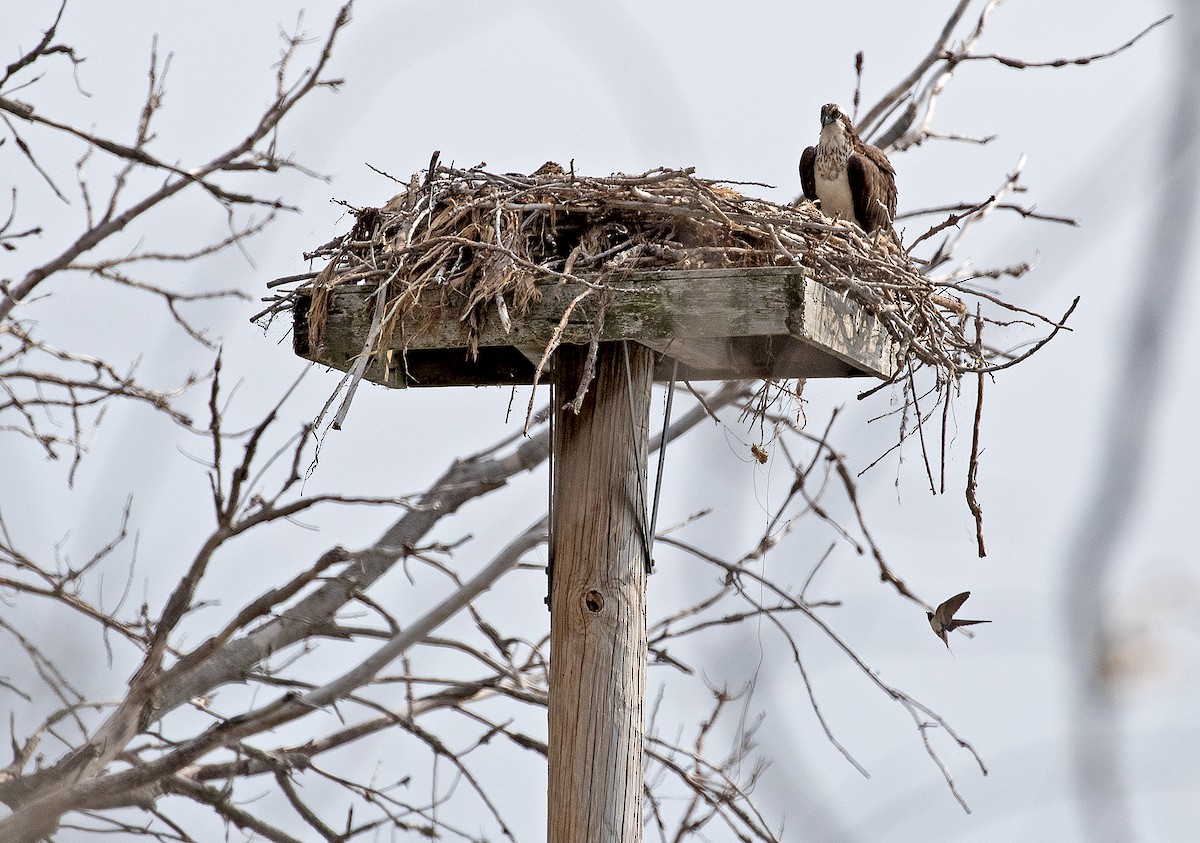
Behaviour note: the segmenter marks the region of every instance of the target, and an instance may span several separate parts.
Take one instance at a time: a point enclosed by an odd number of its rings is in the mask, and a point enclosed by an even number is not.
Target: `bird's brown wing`
[[[802,189],[805,197],[813,201],[817,200],[815,181],[815,165],[816,151],[815,147],[810,146],[803,151],[800,161],[799,170]]]
[[[970,595],[970,592],[963,592],[948,599],[939,605],[936,610],[936,614],[943,619],[943,623],[950,621]]]
[[[884,179],[886,187],[885,205],[886,205],[890,216],[894,217],[896,209],[897,193],[895,182],[895,171],[885,153],[878,147],[864,143],[861,151],[880,171],[881,175]]]
[[[847,175],[854,204],[855,216],[861,227],[868,232],[889,226],[896,212],[897,196],[894,171],[885,154],[878,148],[864,144],[860,149],[852,154],[847,163]]]

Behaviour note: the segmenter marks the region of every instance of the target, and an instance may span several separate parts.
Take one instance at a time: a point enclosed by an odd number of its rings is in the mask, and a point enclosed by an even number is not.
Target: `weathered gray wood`
[[[717,370],[727,366],[734,355],[733,347],[730,338],[704,337],[686,338],[682,337],[665,340],[641,339],[641,343],[665,356],[670,357],[686,367],[699,371]]]
[[[851,365],[862,366],[882,376],[889,376],[895,369],[896,345],[879,320],[848,298],[820,284],[810,283],[806,287],[804,305],[800,311],[801,319],[789,319],[789,329],[793,336],[816,348],[823,350]]]
[[[896,346],[877,319],[856,303],[807,278],[802,269],[763,267],[742,269],[646,271],[604,280],[624,292],[596,292],[575,306],[560,340],[567,345],[591,342],[603,307],[602,341],[633,340],[678,360],[689,380],[753,377],[842,377],[864,375],[888,378],[895,369]],[[561,322],[562,315],[585,287],[577,283],[544,284],[541,300],[506,333],[495,314],[486,320],[478,336],[478,360],[467,358],[467,329],[452,313],[431,320],[429,312],[411,314],[391,337],[390,353],[371,362],[366,378],[390,386],[531,383],[537,360]],[[298,306],[295,327],[296,352],[303,357],[346,371],[360,352],[370,324],[372,285],[335,287],[322,340],[316,348],[309,342],[305,308]],[[670,376],[671,363],[665,360],[656,367],[656,381]]]
[[[553,843],[636,843],[642,839],[643,711],[646,664],[645,599],[648,519],[646,501],[649,412],[653,352],[630,342],[627,355],[620,343],[600,347],[595,377],[580,413],[557,410],[554,449],[556,463],[552,520],[551,639],[548,721],[548,842]],[[586,349],[570,346],[557,351],[556,378],[560,396],[574,396],[583,366]]]

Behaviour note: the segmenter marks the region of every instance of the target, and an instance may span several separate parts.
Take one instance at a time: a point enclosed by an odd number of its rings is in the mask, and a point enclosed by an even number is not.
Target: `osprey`
[[[820,208],[827,216],[853,220],[867,233],[890,227],[896,211],[897,193],[894,171],[884,152],[877,147],[867,144],[859,137],[850,120],[837,104],[823,105],[820,112],[821,132],[817,146],[804,149],[799,167],[804,196],[810,200],[820,200]]]

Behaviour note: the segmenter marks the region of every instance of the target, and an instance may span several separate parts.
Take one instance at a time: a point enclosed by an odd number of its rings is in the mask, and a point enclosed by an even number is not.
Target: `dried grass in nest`
[[[472,352],[489,306],[494,303],[503,321],[519,319],[539,296],[539,284],[567,280],[619,292],[620,275],[631,270],[790,266],[805,266],[818,281],[851,297],[880,319],[899,344],[906,359],[936,367],[940,379],[986,367],[976,342],[966,337],[967,308],[957,299],[940,294],[888,235],[868,237],[852,224],[833,223],[810,204],[783,205],[743,195],[726,182],[697,178],[692,170],[656,169],[640,175],[581,176],[550,162],[529,176],[441,166],[435,160],[428,171],[414,175],[404,189],[380,208],[353,209],[357,220],[349,232],[305,256],[329,261],[311,282],[310,337],[319,338],[331,289],[358,280],[386,284],[382,325],[375,347],[384,347],[398,321],[419,305],[436,319],[448,314],[465,323]]]

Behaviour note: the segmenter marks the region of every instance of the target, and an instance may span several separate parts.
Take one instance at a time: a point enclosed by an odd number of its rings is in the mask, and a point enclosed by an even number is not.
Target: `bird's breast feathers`
[[[850,186],[847,167],[851,151],[843,136],[826,137],[827,131],[823,131],[821,139],[817,146],[813,170],[815,192],[821,204],[822,211],[831,218],[836,217],[852,221],[856,220],[853,197]]]
[[[831,178],[818,165],[815,169],[815,190],[821,205],[821,209],[827,216],[856,221],[854,203],[845,166]]]

